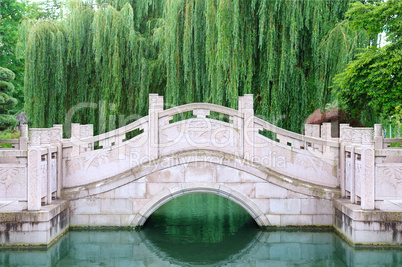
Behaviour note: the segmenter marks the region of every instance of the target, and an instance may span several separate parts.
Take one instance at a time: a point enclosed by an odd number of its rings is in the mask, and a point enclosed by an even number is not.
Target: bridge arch
[[[246,210],[259,226],[266,226],[270,224],[266,216],[258,205],[257,205],[248,197],[236,190],[227,187],[229,186],[210,183],[188,183],[165,190],[152,198],[137,214],[131,224],[133,226],[143,226],[146,221],[152,213],[156,211],[159,207],[173,199],[183,195],[194,193],[209,193],[218,195],[226,198],[234,202]]]

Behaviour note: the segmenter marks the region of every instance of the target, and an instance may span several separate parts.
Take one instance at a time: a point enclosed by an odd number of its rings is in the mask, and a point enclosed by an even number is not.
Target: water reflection
[[[236,241],[241,241],[241,233],[229,242],[225,242],[220,246],[214,246],[215,251],[202,245],[192,247],[190,251],[174,245],[170,247],[166,246],[170,240],[164,240],[163,244],[159,243],[160,239],[156,240],[148,239],[148,233],[132,231],[117,231],[103,232],[99,231],[79,232],[71,231],[47,251],[0,251],[0,266],[187,266],[193,265],[210,266],[344,266],[402,266],[402,252],[397,250],[355,250],[343,242],[334,233],[286,232],[262,232],[252,233],[251,241],[242,243],[242,249]],[[200,260],[206,255],[205,261]],[[231,255],[223,259],[227,255]]]

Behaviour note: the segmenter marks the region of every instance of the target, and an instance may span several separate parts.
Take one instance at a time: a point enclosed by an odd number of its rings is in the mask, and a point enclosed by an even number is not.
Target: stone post
[[[325,140],[331,140],[332,136],[331,138],[331,130],[332,126],[330,121],[329,123],[323,123],[321,127],[321,138]]]
[[[63,183],[62,178],[63,173],[62,170],[62,165],[63,154],[62,149],[63,129],[63,125],[53,125],[53,135],[51,139],[51,143],[57,147],[57,186],[56,197],[60,199],[61,195],[62,183]]]
[[[362,170],[361,199],[361,203],[362,209],[370,210],[374,210],[375,206],[375,196],[374,192],[375,180],[375,163],[374,140],[374,128],[366,128],[362,130]]]
[[[28,124],[21,124],[20,127],[20,136],[19,143],[20,141],[19,150],[27,150],[28,148]]]
[[[72,150],[71,155],[72,157],[79,156],[80,152],[80,141],[81,137],[80,135],[81,133],[80,128],[80,124],[78,123],[71,123],[71,136]]]
[[[28,210],[40,210],[41,208],[41,159],[40,136],[40,132],[31,129],[29,139],[30,145],[28,148],[28,205]]]
[[[149,118],[148,149],[148,154],[149,160],[153,160],[159,158],[159,112],[163,111],[163,104],[164,106],[163,96],[158,96],[158,94],[149,94],[149,110],[148,114]]]
[[[320,125],[318,124],[305,124],[305,136],[311,137],[320,138]]]
[[[345,169],[346,167],[346,162],[345,147],[351,143],[352,139],[352,130],[349,124],[341,124],[340,127],[340,149],[339,170],[339,174],[341,191],[341,195],[342,197],[346,197],[345,183],[346,175]],[[354,159],[354,155],[351,155],[352,159]]]
[[[375,156],[374,149],[368,147],[362,151],[362,166],[363,176],[361,188],[362,192],[361,199],[361,205],[362,209],[367,210],[374,210],[375,206],[375,197],[374,193],[375,179]]]
[[[332,138],[331,133],[332,127],[332,123],[330,122],[326,122],[328,123],[323,123],[321,127],[321,138],[325,140],[331,140]],[[335,151],[331,151],[331,147],[327,145],[323,145],[322,150],[323,154],[326,155],[330,155]]]
[[[377,149],[383,149],[383,135],[382,124],[375,124],[374,127],[374,140],[375,144],[374,148]]]
[[[255,135],[254,119],[253,98],[253,94],[247,94],[242,97],[239,97],[239,111],[243,116],[243,154],[243,158],[249,160],[253,160],[254,154],[254,147],[255,143],[254,139]]]

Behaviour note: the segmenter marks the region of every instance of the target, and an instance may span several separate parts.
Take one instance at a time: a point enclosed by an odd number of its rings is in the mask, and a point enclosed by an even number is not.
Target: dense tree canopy
[[[20,111],[23,107],[24,101],[23,102],[24,70],[24,58],[17,57],[16,48],[18,37],[18,26],[20,21],[25,17],[32,19],[43,18],[49,18],[49,12],[44,12],[41,7],[40,8],[36,2],[29,3],[28,0],[1,0],[0,3],[0,66],[7,68],[14,72],[16,76],[12,82],[15,86],[14,95],[19,101],[19,103],[16,107],[16,111]]]
[[[348,35],[344,34],[347,30],[342,23],[350,0],[336,1],[258,0],[99,0],[97,8],[81,2],[72,2],[63,20],[55,22],[42,21],[35,23],[25,20],[20,32],[25,48],[27,61],[25,78],[26,110],[31,119],[31,126],[50,126],[54,123],[63,123],[67,113],[74,105],[84,102],[96,103],[97,109],[87,108],[75,113],[74,120],[84,123],[94,123],[100,132],[119,126],[117,115],[146,114],[148,92],[163,94],[169,106],[192,102],[210,102],[236,108],[238,95],[254,93],[257,113],[278,125],[296,131],[301,131],[305,118],[317,108],[323,106],[332,100],[330,89],[333,77],[345,68],[346,63],[354,57],[357,48],[367,46],[369,41],[367,35],[356,32]]]
[[[380,115],[388,119],[391,116],[401,115],[402,99],[402,1],[396,0],[390,0],[379,4],[363,4],[359,2],[353,4],[352,8],[347,13],[350,27],[353,29],[364,30],[371,36],[375,36],[382,32],[386,33],[386,40],[390,43],[380,49],[374,42],[370,47],[363,50],[353,62],[347,67],[346,71],[336,77],[336,88],[338,89],[341,102],[355,115],[360,115],[369,122],[372,115]]]

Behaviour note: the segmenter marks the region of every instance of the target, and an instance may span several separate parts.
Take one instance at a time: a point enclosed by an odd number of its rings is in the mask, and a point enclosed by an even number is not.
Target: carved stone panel
[[[12,165],[6,165],[0,166],[0,199],[11,199],[26,200],[27,198],[26,192],[27,188],[26,173],[26,167],[22,166]]]
[[[397,163],[385,163],[383,164],[377,164],[376,171],[376,186],[375,190],[376,194],[376,200],[387,199],[398,199],[402,198],[402,166]]]
[[[45,197],[47,194],[47,176],[48,172],[47,167],[47,155],[43,155],[42,158],[41,165],[40,163],[41,169],[40,173],[41,175],[41,197]]]
[[[352,160],[350,157],[346,157],[345,172],[345,187],[346,191],[351,192],[351,184],[352,180],[351,176]]]
[[[361,192],[362,174],[362,163],[360,159],[360,155],[356,154],[355,157],[356,157],[355,162],[355,194],[360,197],[361,196]]]

